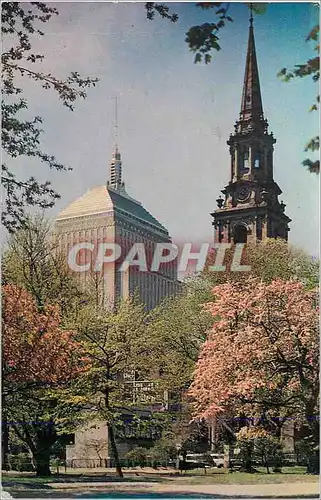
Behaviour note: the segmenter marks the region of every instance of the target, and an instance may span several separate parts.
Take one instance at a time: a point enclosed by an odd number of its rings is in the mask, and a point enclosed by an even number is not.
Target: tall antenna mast
[[[250,3],[250,26],[253,26],[253,3]]]
[[[109,179],[107,185],[118,191],[120,190],[125,193],[124,187],[124,183],[122,181],[122,166],[121,155],[118,149],[118,99],[116,96],[111,98],[114,100],[114,142],[115,140],[114,147],[115,147],[110,165],[110,170]]]
[[[117,96],[111,98],[114,99],[114,132],[115,148],[118,149],[118,100]]]

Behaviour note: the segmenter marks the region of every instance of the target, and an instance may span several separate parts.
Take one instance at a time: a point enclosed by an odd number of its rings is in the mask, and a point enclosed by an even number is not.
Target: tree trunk
[[[46,477],[51,475],[50,466],[50,449],[43,449],[34,454],[34,458],[36,469],[36,475],[39,476]]]
[[[2,470],[9,470],[9,462],[8,458],[9,452],[9,428],[6,416],[4,412],[3,411],[2,420],[2,465]]]
[[[308,458],[307,469],[307,473],[312,474],[318,475],[320,472],[320,460],[319,451],[315,450],[310,454]]]
[[[115,465],[116,471],[118,476],[122,478],[123,477],[123,473],[121,468],[121,464],[119,458],[117,447],[115,439],[114,431],[113,427],[111,423],[107,424],[108,431],[108,435],[113,457],[115,461]]]
[[[320,474],[320,457],[319,453],[320,433],[320,429],[319,420],[315,414],[314,417],[310,417],[314,414],[312,409],[308,409],[307,414],[307,419],[311,433],[311,452],[308,458],[307,473],[314,474]]]
[[[246,446],[243,452],[242,462],[243,462],[241,469],[241,471],[246,472],[253,472],[252,461],[252,454],[253,452],[252,445],[248,445],[250,446]]]
[[[247,472],[252,472],[252,461],[251,456],[247,456],[244,462],[244,471]]]

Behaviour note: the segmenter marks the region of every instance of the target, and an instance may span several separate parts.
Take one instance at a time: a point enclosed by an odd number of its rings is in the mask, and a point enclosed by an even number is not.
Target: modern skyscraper
[[[125,298],[135,293],[148,309],[155,307],[167,296],[174,294],[179,288],[177,277],[177,261],[168,262],[160,266],[157,272],[152,272],[150,268],[156,245],[172,243],[166,228],[144,208],[141,203],[129,196],[122,178],[122,166],[121,155],[116,145],[110,164],[109,177],[106,185],[91,188],[88,192],[61,211],[56,219],[55,232],[61,249],[69,256],[71,249],[77,249],[77,264],[82,285],[96,285],[103,304],[106,308],[111,307],[121,298]],[[79,428],[74,434],[74,443],[66,447],[66,460],[72,466],[80,466],[95,467],[108,464],[110,456],[107,423],[97,421],[95,430],[90,423]],[[126,256],[134,244],[142,243],[146,255],[147,271],[140,270],[135,266],[130,266],[126,272],[121,270],[122,258],[103,266],[102,271],[95,270],[98,254],[97,249],[101,243],[116,243],[121,247],[122,257]],[[152,441],[152,436],[143,435],[131,436],[131,440],[116,437],[120,456],[125,453],[142,439]],[[151,410],[135,407],[122,409],[123,420],[130,422],[139,415],[148,418]],[[137,380],[134,374],[127,382],[132,385],[133,404],[139,390],[142,395],[150,382]],[[86,248],[80,248],[83,243],[90,245]],[[130,432],[131,427],[128,423],[127,431]]]
[[[159,304],[164,297],[171,295],[177,291],[177,266],[176,261],[161,265],[157,272],[151,272],[150,267],[156,244],[161,243],[170,243],[171,239],[166,228],[144,208],[142,204],[128,195],[122,177],[122,167],[121,154],[116,146],[110,164],[109,177],[107,184],[92,188],[86,193],[61,211],[56,219],[55,230],[59,243],[66,255],[79,244],[77,255],[77,263],[83,283],[88,283],[95,275],[104,306],[113,306],[118,299],[137,293],[141,301],[150,309]],[[95,271],[95,265],[98,249],[100,243],[116,243],[120,245],[122,253],[121,257],[115,261],[104,265],[101,272]],[[147,263],[147,271],[141,271],[135,266],[130,266],[126,272],[121,271],[121,263],[135,243],[142,243]],[[80,248],[82,243],[89,243],[93,248]]]

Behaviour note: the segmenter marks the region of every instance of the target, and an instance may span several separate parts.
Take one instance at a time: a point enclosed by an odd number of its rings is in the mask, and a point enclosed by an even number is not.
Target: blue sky
[[[63,108],[52,93],[42,90],[33,82],[27,82],[26,92],[29,102],[29,112],[44,117],[43,147],[74,170],[70,172],[49,172],[42,166],[16,162],[17,170],[23,169],[24,175],[34,173],[42,180],[50,179],[63,198],[47,215],[53,217],[65,206],[93,186],[105,183],[114,142],[113,96],[119,97],[119,144],[122,155],[124,177],[128,193],[143,203],[147,209],[167,227],[175,241],[212,241],[213,235],[210,213],[216,206],[215,200],[229,180],[229,154],[226,142],[239,114],[248,34],[248,10],[243,3],[231,3],[230,12],[235,21],[222,30],[221,41],[222,49],[208,66],[196,65],[184,39],[187,28],[198,23],[211,22],[212,11],[203,12],[190,3],[171,3],[171,9],[179,14],[179,21],[176,25],[161,19],[147,20],[143,3],[67,2],[56,4],[60,14],[45,27],[46,36],[34,42],[34,46],[47,55],[42,68],[62,77],[73,69],[84,75],[99,77],[100,81],[96,88],[88,91],[88,100],[78,103],[74,114]],[[291,219],[290,242],[304,248],[311,254],[318,253],[319,179],[299,165],[306,156],[303,149],[308,139],[318,134],[318,114],[307,112],[317,93],[317,85],[308,79],[283,83],[276,76],[281,68],[302,62],[315,55],[305,38],[318,19],[318,8],[311,3],[288,3],[269,4],[265,15],[255,16],[254,25],[264,111],[277,142],[274,155],[275,177],[284,193],[280,198],[287,204],[286,213]]]

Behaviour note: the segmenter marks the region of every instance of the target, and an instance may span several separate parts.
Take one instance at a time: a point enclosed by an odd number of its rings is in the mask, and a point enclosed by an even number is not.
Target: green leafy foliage
[[[199,63],[204,61],[206,65],[211,62],[213,50],[219,51],[221,48],[219,41],[219,32],[226,24],[226,22],[232,22],[233,20],[228,14],[230,3],[224,3],[216,2],[212,4],[196,4],[204,9],[215,8],[216,21],[212,23],[205,23],[201,25],[191,27],[186,34],[186,41],[190,49],[195,55],[194,63]]]
[[[50,475],[49,463],[51,448],[56,442],[59,430],[57,424],[57,417],[61,395],[70,384],[70,380],[83,368],[83,359],[77,343],[73,341],[71,332],[67,332],[61,328],[61,321],[57,307],[49,305],[40,312],[35,301],[28,292],[12,284],[3,286],[2,337],[2,411],[3,425],[2,429],[5,443],[4,454],[8,452],[9,428],[13,430],[32,455],[38,475]]]
[[[187,398],[184,398],[179,412],[177,413],[176,418],[172,425],[173,439],[181,443],[181,449],[186,452],[203,453],[208,450],[208,427],[204,421],[200,420],[193,421],[193,416],[191,407]]]
[[[227,271],[223,273],[213,273],[207,268],[203,271],[202,276],[207,280],[214,285],[228,281],[244,281],[245,277],[250,276],[256,277],[261,279],[267,283],[280,278],[284,280],[297,280],[304,284],[307,289],[314,289],[318,287],[319,281],[319,260],[305,253],[302,249],[290,245],[282,239],[275,239],[269,238],[256,244],[247,244],[244,250],[242,258],[242,264],[250,266],[250,271],[246,272],[229,272],[232,253],[227,250],[225,263]],[[207,262],[210,266],[214,261],[215,255]]]
[[[27,453],[20,453],[16,454],[10,454],[8,458],[11,471],[12,470],[22,472],[33,472],[34,468],[29,454]]]
[[[59,438],[59,432],[63,432],[56,423],[56,412],[58,408],[58,402],[61,389],[53,386],[49,389],[41,386],[31,386],[22,390],[18,386],[16,391],[7,395],[4,401],[6,406],[3,409],[6,413],[11,428],[22,443],[26,446],[33,458],[34,466],[31,470],[36,470],[38,476],[50,476],[50,471],[49,462],[52,448]],[[10,467],[15,470],[16,464],[11,464],[9,459]]]
[[[187,449],[202,452],[203,435],[202,422],[190,424],[193,416],[190,406],[190,400],[183,395],[191,383],[195,366],[199,356],[199,352],[207,338],[208,332],[216,319],[210,316],[204,305],[212,300],[212,287],[218,283],[225,283],[229,281],[244,282],[246,273],[218,273],[204,272],[198,277],[187,280],[182,292],[179,296],[167,300],[157,309],[152,314],[146,337],[146,343],[149,343],[150,353],[149,359],[152,366],[157,367],[156,373],[161,373],[158,385],[168,391],[169,397],[169,405],[175,407],[177,411],[175,423],[171,427],[181,442],[186,444]],[[244,264],[248,264],[252,267],[249,275],[258,278],[266,283],[271,283],[274,279],[296,280],[304,284],[305,289],[313,290],[318,286],[319,276],[319,263],[301,250],[290,246],[283,240],[269,239],[256,245],[247,245]],[[273,394],[274,404],[278,402]]]
[[[281,472],[281,469],[284,462],[284,456],[281,443],[280,443],[279,439],[274,436],[268,434],[266,435],[257,437],[255,441],[255,451],[258,456],[260,456],[262,463],[262,465],[266,467],[268,473],[270,473],[270,468],[271,466],[274,472]]]
[[[128,452],[125,456],[127,460],[132,462],[136,465],[138,465],[142,467],[146,464],[148,450],[146,448],[140,447],[135,447],[135,448]]]
[[[3,385],[2,400],[4,437],[11,428],[32,454],[38,475],[50,475],[49,461],[51,450],[63,429],[57,417],[64,416],[64,422],[73,418],[73,413],[61,404],[62,395],[67,391],[71,378],[75,375],[82,362],[78,357],[75,342],[68,354],[69,334],[64,330],[61,312],[67,317],[80,301],[82,296],[54,242],[49,225],[43,218],[27,218],[24,228],[19,230],[9,238],[8,249],[4,255],[3,274],[5,299],[2,312],[3,324],[2,377]],[[4,456],[9,446],[7,441]]]
[[[74,428],[83,421],[98,420],[106,421],[112,455],[115,461],[118,475],[122,477],[121,467],[115,438],[117,431],[122,432],[122,412],[124,407],[129,408],[135,405],[140,400],[141,394],[137,393],[135,383],[137,375],[145,379],[145,361],[148,356],[148,349],[145,338],[145,330],[148,318],[143,306],[134,299],[129,299],[120,302],[113,310],[102,309],[96,304],[89,303],[78,310],[69,319],[71,327],[76,330],[78,339],[90,363],[90,368],[80,377],[76,380],[71,390],[67,394],[61,410],[68,404],[70,414],[74,413]],[[62,411],[62,424],[68,423],[70,416],[66,419]],[[151,387],[148,399],[153,396],[153,387]]]
[[[171,460],[175,459],[177,456],[177,451],[175,445],[173,441],[166,438],[162,438],[157,441],[155,445],[149,450],[149,455],[152,460],[158,464],[167,464]]]
[[[166,4],[160,3],[151,2],[147,2],[145,5],[147,19],[152,20],[155,18],[155,14],[157,14],[161,17],[169,20],[173,22],[177,22],[178,20],[178,15],[175,13],[170,13],[170,9],[169,8]]]
[[[255,457],[260,460],[262,465],[266,467],[268,475],[270,471],[271,466],[275,472],[280,472],[282,466],[283,458],[282,447],[278,439],[270,434],[262,428],[252,427],[243,427],[237,434],[237,446],[239,450],[238,458],[242,461],[242,469],[247,472],[253,472],[253,462]]]
[[[29,206],[36,206],[43,209],[52,207],[60,195],[52,188],[49,181],[40,184],[33,175],[27,179],[18,179],[12,168],[12,159],[21,161],[25,156],[44,163],[50,168],[60,171],[67,170],[65,166],[57,161],[55,157],[43,151],[41,146],[42,118],[38,116],[27,119],[22,118],[28,109],[28,103],[23,94],[23,82],[27,79],[34,81],[45,89],[54,91],[63,105],[72,111],[77,98],[86,98],[86,89],[97,84],[97,78],[82,77],[74,70],[66,79],[61,79],[50,73],[44,73],[41,69],[41,64],[44,59],[45,55],[32,52],[32,41],[37,37],[42,37],[45,33],[38,27],[48,22],[58,13],[56,8],[41,2],[34,2],[27,4],[16,2],[2,2],[2,26],[3,50],[1,58],[2,66],[2,145],[8,162],[2,165],[2,182],[5,192],[5,205],[1,215],[5,226],[11,233],[25,223],[25,209]]]
[[[247,245],[246,252],[248,261],[251,266],[251,275],[260,278],[268,283],[279,278],[286,280],[297,280],[304,284],[307,289],[314,289],[318,287],[319,279],[319,260],[307,254],[301,249],[290,245],[282,239],[267,239],[255,245]]]
[[[123,377],[126,373],[130,375],[136,370],[143,370],[143,363],[140,358],[144,353],[145,349],[144,334],[147,317],[143,306],[133,299],[121,301],[115,311],[100,309],[90,304],[85,305],[75,313],[74,317],[69,320],[77,331],[78,339],[91,362],[91,369],[84,374],[84,379],[79,382],[79,389],[84,382],[83,390],[88,391],[88,396],[98,397],[97,407],[106,421],[109,417],[109,410],[120,408],[125,402],[129,404],[134,403],[133,387],[130,378]]]
[[[210,299],[210,285],[206,280],[196,279],[186,283],[183,292],[176,297],[169,298],[158,308],[153,311],[147,337],[151,353],[150,361],[161,375],[158,383],[165,390],[169,390],[172,395],[172,402],[179,403],[179,397],[181,391],[188,386],[191,380],[195,362],[198,357],[199,350],[206,337],[206,332],[212,323],[212,319],[203,308],[203,303]],[[175,399],[175,392],[178,397]]]
[[[308,434],[304,437],[300,439],[295,442],[295,452],[300,458],[307,466],[307,473],[319,474],[320,470],[319,451],[319,445],[316,445],[315,441],[312,436]]]
[[[3,283],[11,283],[23,288],[31,293],[36,300],[39,310],[43,309],[46,304],[58,304],[62,315],[67,315],[84,300],[84,295],[79,288],[79,284],[71,274],[64,255],[59,250],[53,236],[49,222],[41,216],[35,216],[26,218],[23,227],[10,236],[7,249],[3,257]]]
[[[215,18],[213,22],[191,27],[186,34],[185,40],[188,45],[190,50],[195,54],[194,63],[205,62],[206,65],[211,62],[213,52],[221,50],[219,39],[219,31],[226,26],[229,22],[233,22],[233,18],[229,15],[230,6],[230,2],[198,2],[195,7],[209,11],[214,11]],[[178,22],[178,15],[174,13],[169,13],[169,7],[165,4],[150,3],[145,3],[145,7],[148,19],[153,20],[156,13],[162,17],[174,22]],[[263,3],[246,3],[245,5],[257,14],[262,14],[266,9],[267,4]]]

